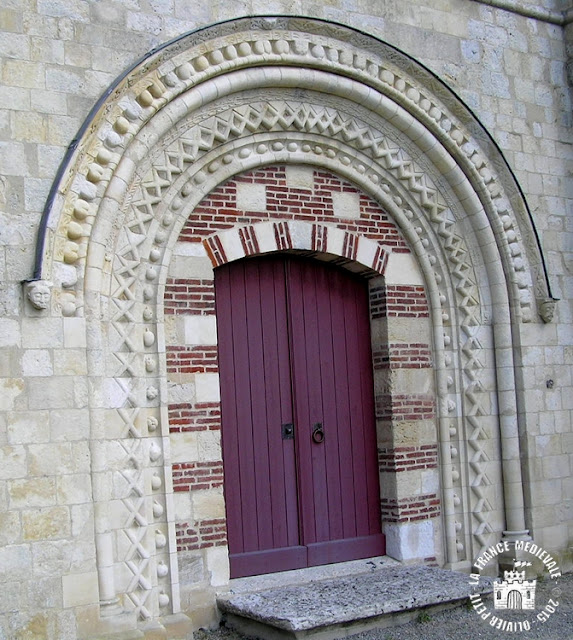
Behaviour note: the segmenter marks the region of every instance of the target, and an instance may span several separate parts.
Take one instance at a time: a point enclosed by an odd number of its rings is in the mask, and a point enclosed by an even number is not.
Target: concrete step
[[[305,570],[232,581],[230,591],[219,596],[217,602],[226,624],[247,636],[271,640],[297,639],[332,640],[375,628],[391,627],[416,619],[422,612],[429,613],[464,604],[475,588],[469,588],[469,575],[430,567],[403,566],[393,561],[378,558],[344,565],[351,565],[350,569],[341,572],[340,565]],[[335,567],[334,576],[329,574],[329,567]],[[484,593],[491,592],[491,588],[483,586]]]

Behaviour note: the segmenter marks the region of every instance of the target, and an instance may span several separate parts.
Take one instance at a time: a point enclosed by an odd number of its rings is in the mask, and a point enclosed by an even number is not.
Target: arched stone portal
[[[102,620],[126,612],[144,625],[181,610],[169,433],[164,290],[178,237],[202,199],[231,177],[261,167],[280,165],[320,168],[342,178],[379,204],[400,231],[422,275],[431,315],[445,564],[452,568],[468,568],[475,553],[504,534],[511,539],[526,536],[513,360],[512,324],[537,321],[538,304],[550,298],[536,235],[521,192],[498,149],[468,109],[430,72],[392,47],[347,27],[304,18],[243,18],[186,35],[147,56],[110,89],[80,133],[78,144],[69,152],[49,200],[39,245],[36,278],[53,282],[52,311],[86,330],[90,387],[91,447],[98,571]],[[326,253],[351,260],[382,276],[388,248],[363,233],[352,234],[352,256],[337,225],[274,220],[272,216],[246,233],[241,223],[197,242],[197,258],[210,257],[213,266],[252,253],[286,248]],[[289,231],[291,245],[283,248],[278,226]],[[397,530],[395,548],[403,543]]]

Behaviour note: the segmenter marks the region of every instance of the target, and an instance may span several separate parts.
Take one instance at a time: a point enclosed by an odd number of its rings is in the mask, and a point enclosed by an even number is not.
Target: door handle
[[[322,423],[318,422],[313,425],[312,436],[312,440],[317,444],[321,444],[324,440],[325,436]]]

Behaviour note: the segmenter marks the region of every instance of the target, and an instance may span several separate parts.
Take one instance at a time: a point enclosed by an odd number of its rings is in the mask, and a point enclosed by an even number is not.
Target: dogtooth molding
[[[45,234],[39,251],[42,276],[54,283],[52,313],[86,318],[90,375],[94,380],[90,400],[94,420],[108,420],[113,436],[92,442],[94,480],[99,479],[96,500],[96,530],[102,611],[116,612],[119,593],[143,621],[179,610],[168,436],[166,371],[161,299],[171,252],[184,222],[208,191],[232,176],[258,166],[281,163],[307,164],[327,169],[350,180],[379,202],[397,223],[422,267],[431,302],[437,365],[440,442],[448,562],[452,567],[468,562],[474,552],[491,542],[492,488],[489,417],[498,405],[501,448],[513,451],[517,436],[517,413],[515,395],[495,393],[494,377],[502,375],[507,390],[513,377],[511,323],[535,318],[536,300],[550,297],[535,233],[519,190],[498,150],[473,117],[436,78],[412,60],[383,43],[339,25],[298,18],[252,18],[218,25],[181,38],[152,55],[116,84],[90,123],[55,186],[45,217]],[[524,531],[520,465],[507,465],[504,471],[507,530]],[[213,259],[217,245],[232,247],[247,233],[257,240],[262,228],[250,230],[229,230],[207,240]],[[386,249],[363,237],[353,238],[356,250],[385,256]],[[497,347],[498,372],[484,362],[482,341]],[[314,237],[305,223],[283,223],[291,237]],[[327,245],[337,236],[337,228],[315,225]],[[383,264],[372,259],[367,268],[383,274]],[[471,491],[462,470],[469,466]]]

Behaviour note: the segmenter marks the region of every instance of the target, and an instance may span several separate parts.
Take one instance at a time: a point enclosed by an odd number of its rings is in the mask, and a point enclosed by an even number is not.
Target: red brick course
[[[203,549],[216,546],[224,546],[227,542],[226,522],[224,518],[190,522],[176,523],[176,538],[178,551],[187,551]]]
[[[217,352],[217,346],[174,346],[170,345],[166,347],[167,368],[167,372],[183,374],[188,373],[214,373],[218,372]]]
[[[428,344],[422,343],[390,343],[372,351],[374,370],[408,368],[432,368],[432,354]]]
[[[438,445],[430,444],[418,446],[389,448],[378,449],[378,454],[379,470],[382,472],[396,472],[432,469],[437,468],[438,464]]]
[[[200,490],[217,488],[223,486],[223,466],[222,461],[209,461],[203,462],[176,463],[172,465],[172,472],[174,491],[179,492],[194,490]]]
[[[383,522],[414,522],[434,518],[440,515],[441,511],[441,502],[436,494],[429,494],[397,500],[381,498],[381,509]]]
[[[435,417],[435,400],[433,396],[421,394],[411,394],[405,395],[384,393],[376,395],[375,400],[376,414],[376,418],[380,419],[400,421],[432,419]]]
[[[425,318],[429,317],[429,308],[425,293],[424,286],[396,285],[389,285],[382,287],[378,287],[371,289],[370,301],[371,313],[372,319],[391,317],[408,318]]]
[[[215,313],[214,285],[212,280],[188,279],[177,279],[169,278],[166,284],[164,298],[164,313],[174,315],[210,315]]]
[[[285,166],[272,166],[258,169],[233,178],[210,193],[197,207],[186,223],[179,237],[180,241],[198,242],[218,231],[241,225],[246,225],[272,219],[299,220],[324,223],[374,239],[396,252],[409,252],[407,245],[394,224],[377,203],[351,184],[327,172],[315,170],[313,189],[294,188],[287,186]],[[266,188],[266,209],[262,212],[237,210],[236,199],[236,183],[264,184]],[[359,194],[360,218],[355,220],[342,219],[333,213],[332,192],[349,192]],[[216,253],[217,249],[210,242],[209,250]],[[248,244],[248,238],[242,238],[245,249]],[[250,248],[247,255],[257,252]]]
[[[194,431],[220,430],[221,426],[221,412],[219,403],[198,403],[192,406],[188,403],[173,403],[168,406],[170,433],[174,433]]]

